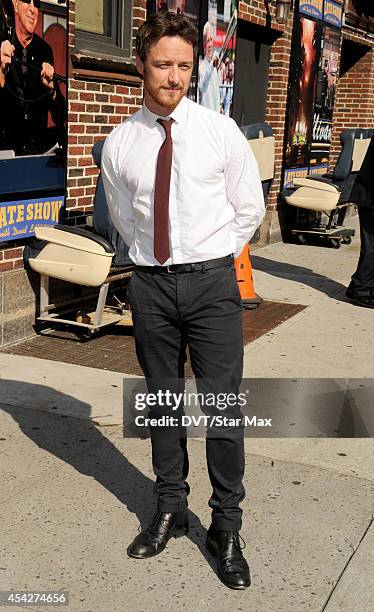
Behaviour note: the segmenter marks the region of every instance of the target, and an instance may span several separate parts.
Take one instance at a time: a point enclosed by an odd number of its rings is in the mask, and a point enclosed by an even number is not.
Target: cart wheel
[[[340,239],[331,239],[330,241],[331,247],[335,249],[339,249],[341,247],[341,243]]]
[[[83,343],[89,341],[93,336],[95,332],[93,330],[89,329],[85,329],[83,328],[76,332],[81,343],[82,342]]]
[[[343,237],[342,241],[343,243],[348,245],[352,243],[352,236],[348,235],[344,237]]]
[[[297,234],[297,241],[299,244],[306,245],[307,243],[307,238],[302,234]]]

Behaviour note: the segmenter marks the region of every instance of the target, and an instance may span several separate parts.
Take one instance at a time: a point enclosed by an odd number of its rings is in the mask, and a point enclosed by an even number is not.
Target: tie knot
[[[166,136],[169,137],[171,136],[171,126],[174,120],[172,119],[166,120],[158,118],[157,121],[164,129],[166,133]]]

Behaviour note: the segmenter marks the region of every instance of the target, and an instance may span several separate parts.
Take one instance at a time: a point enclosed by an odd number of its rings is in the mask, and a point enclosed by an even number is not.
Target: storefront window
[[[94,54],[105,51],[108,55],[119,56],[125,59],[130,57],[131,53],[131,18],[132,0],[76,0],[76,37],[77,45],[82,51],[86,50]]]
[[[110,36],[112,32],[112,0],[91,0],[87,2],[81,0],[77,2],[76,9],[76,28],[83,31],[101,35]]]

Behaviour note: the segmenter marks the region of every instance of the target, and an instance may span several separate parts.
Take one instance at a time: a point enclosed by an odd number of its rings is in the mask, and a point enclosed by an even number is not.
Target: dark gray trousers
[[[175,379],[175,390],[184,390],[184,367],[187,346],[198,391],[205,393],[238,393],[242,377],[243,360],[242,313],[240,296],[233,263],[229,266],[209,270],[178,273],[157,273],[135,270],[130,281],[127,300],[132,308],[137,357],[146,378],[149,391],[155,391],[163,384],[159,381]],[[206,452],[209,477],[213,489],[209,504],[212,509],[212,522],[218,530],[237,530],[241,528],[242,511],[238,505],[246,496],[242,482],[245,468],[243,427],[226,430],[221,427],[206,436]],[[158,510],[165,512],[175,512],[186,508],[189,489],[187,479],[189,466],[186,440],[181,429],[170,427],[161,431],[151,427],[152,457],[158,500]],[[240,406],[236,404],[225,411],[225,415],[231,417],[241,417]],[[149,416],[159,416],[163,412],[155,406]],[[204,408],[205,413],[217,414],[216,408]]]
[[[357,269],[353,275],[350,283],[349,288],[355,295],[374,295],[374,207],[369,208],[359,205],[358,209],[360,224],[360,239],[361,241],[359,263],[358,261]]]

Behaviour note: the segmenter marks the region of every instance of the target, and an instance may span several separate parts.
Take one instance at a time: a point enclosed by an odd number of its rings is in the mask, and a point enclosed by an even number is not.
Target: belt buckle
[[[198,271],[204,273],[205,273],[206,270],[205,265],[204,263],[196,262],[198,263],[194,263],[190,264],[191,268],[190,267],[191,271]]]
[[[166,269],[168,273],[173,273],[173,270],[169,269],[171,268],[173,264],[172,265],[168,265],[167,264]]]

